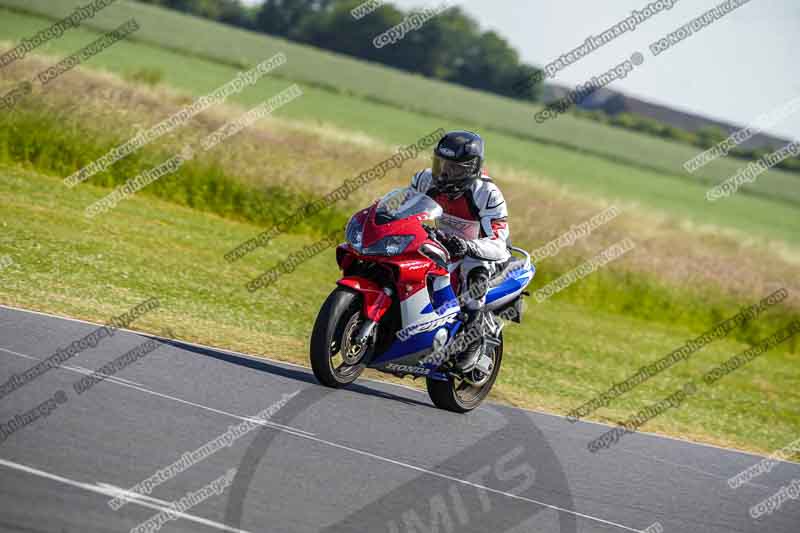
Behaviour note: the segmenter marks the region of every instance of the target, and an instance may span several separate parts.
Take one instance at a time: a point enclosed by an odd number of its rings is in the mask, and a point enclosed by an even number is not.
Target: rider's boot
[[[484,331],[484,322],[483,309],[490,279],[489,271],[484,267],[471,268],[468,273],[466,282],[466,299],[465,306],[468,317],[464,325],[463,333],[469,343],[465,349],[455,358],[455,367],[462,372],[470,371],[479,360],[482,354]]]
[[[459,371],[466,372],[473,368],[480,358],[482,354],[484,332],[482,310],[478,310],[470,313],[468,318],[464,326],[463,332],[467,339],[472,341],[467,346],[461,353],[456,356],[454,365]]]

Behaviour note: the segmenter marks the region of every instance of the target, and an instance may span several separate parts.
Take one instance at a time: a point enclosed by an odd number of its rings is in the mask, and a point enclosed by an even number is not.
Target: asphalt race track
[[[162,523],[161,531],[340,532],[639,532],[658,522],[666,533],[716,533],[749,532],[790,533],[800,532],[800,500],[786,500],[776,512],[754,520],[748,510],[800,476],[799,464],[783,463],[739,489],[730,489],[727,479],[761,460],[758,456],[644,434],[629,435],[609,449],[590,454],[586,443],[607,431],[609,426],[581,422],[573,424],[560,417],[489,404],[466,417],[434,409],[424,393],[367,380],[345,391],[333,391],[317,385],[308,369],[168,340],[152,352],[81,394],[72,387],[75,382],[149,339],[141,334],[121,331],[0,398],[0,423],[4,424],[52,398],[50,415],[33,420],[0,440],[0,532],[55,533],[129,532],[189,493],[195,493],[229,472],[228,485]],[[0,385],[93,330],[97,325],[0,307]],[[115,511],[107,501],[230,430],[283,399],[272,418]]]

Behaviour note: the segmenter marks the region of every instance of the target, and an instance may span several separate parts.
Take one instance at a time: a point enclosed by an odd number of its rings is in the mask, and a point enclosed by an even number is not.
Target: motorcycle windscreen
[[[428,196],[411,188],[403,188],[394,190],[382,198],[378,204],[376,212],[376,221],[380,224],[405,219],[412,216],[425,215],[426,221],[434,221],[439,219],[442,215],[443,211],[440,205]]]

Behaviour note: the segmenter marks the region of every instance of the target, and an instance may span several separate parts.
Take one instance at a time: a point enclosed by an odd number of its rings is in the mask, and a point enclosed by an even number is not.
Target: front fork
[[[363,310],[364,322],[356,333],[352,341],[356,346],[363,347],[373,336],[377,325],[392,305],[393,290],[388,287],[382,287],[373,281],[362,277],[353,276],[342,278],[337,284],[359,292],[363,297]]]

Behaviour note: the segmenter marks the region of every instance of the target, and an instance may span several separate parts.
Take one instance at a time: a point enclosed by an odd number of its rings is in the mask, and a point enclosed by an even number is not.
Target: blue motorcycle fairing
[[[457,297],[449,286],[434,293],[434,302],[423,309],[423,314],[436,312],[438,316],[430,318],[432,323],[451,312],[453,320],[431,330],[414,334],[403,340],[397,338],[385,352],[376,355],[368,367],[391,373],[391,369],[383,368],[392,363],[427,369],[431,371],[426,377],[445,381],[449,378],[444,374],[433,371],[439,366],[429,362],[418,367],[420,361],[432,352],[433,341],[436,334],[441,328],[448,328],[448,343],[453,339],[464,323],[456,318],[457,314],[453,313],[452,308],[459,305]],[[487,306],[517,293],[521,293],[534,277],[536,270],[534,264],[529,264],[529,268],[522,268],[511,272],[508,278],[488,292],[486,302]]]

